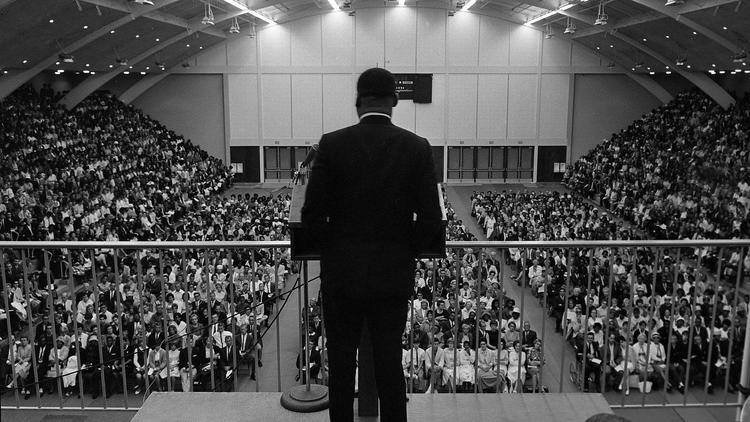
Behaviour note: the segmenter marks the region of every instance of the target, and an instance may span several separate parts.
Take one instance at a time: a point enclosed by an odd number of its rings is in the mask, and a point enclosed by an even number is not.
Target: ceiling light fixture
[[[141,71],[140,74],[142,75],[146,75],[146,72],[145,71]]]
[[[22,64],[26,64],[28,61],[29,60],[25,59],[22,61]]]
[[[684,0],[667,0],[664,5],[667,6],[672,6],[684,4]]]
[[[128,71],[124,71],[123,73],[124,75],[128,75],[131,73]]]
[[[200,22],[204,25],[215,25],[215,21],[213,12],[211,6],[210,0],[209,1],[209,2],[204,5],[204,16]]]
[[[189,48],[190,46],[190,44],[186,44],[186,47]]]
[[[733,62],[735,63],[739,63],[745,61],[747,58],[747,54],[744,50],[736,54],[731,57]]]
[[[83,28],[85,30],[89,29],[88,28],[88,25],[84,25]]]
[[[158,38],[155,39],[156,42],[160,42],[160,39]]]
[[[154,4],[152,0],[135,0],[133,1],[137,4],[144,5],[153,6]]]
[[[607,24],[608,18],[608,16],[605,11],[603,2],[600,2],[598,9],[598,12],[596,20],[594,21],[594,25],[598,26],[602,26]]]
[[[140,38],[140,34],[136,34],[135,37],[136,39]]]
[[[95,75],[97,73],[94,71],[90,71],[91,76],[92,75]]]
[[[54,19],[49,19],[49,23],[52,24],[54,23]]]
[[[70,54],[62,53],[58,55],[59,62],[60,61],[66,63],[73,63],[74,61],[74,56]]]
[[[643,38],[642,40],[643,42],[647,42],[647,38]]]
[[[675,62],[675,65],[681,67],[681,66],[685,66],[687,63],[687,58],[684,56],[678,56],[678,57]]]
[[[650,71],[649,74],[651,75],[655,75],[655,72],[654,71]]]
[[[549,39],[553,38],[554,34],[552,28],[550,24],[546,24],[548,25],[545,25],[544,33],[544,37],[545,39]]]
[[[328,0],[329,5],[336,11],[339,11],[340,9],[339,5],[337,4],[336,0]]]
[[[229,30],[229,33],[232,34],[238,34],[240,33],[240,29],[238,21],[236,17],[235,17]]]
[[[113,29],[114,30],[110,30],[110,34],[114,34],[116,31]]]
[[[725,26],[723,26],[723,30],[727,30],[728,28]]]
[[[564,31],[564,34],[568,34],[570,35],[575,34],[576,30],[576,26],[573,23],[570,17],[567,18],[566,27]]]
[[[404,7],[405,5],[405,1],[407,0],[398,0],[398,4],[400,7]]]
[[[668,70],[668,71],[665,72],[666,75],[671,75],[672,72]]]

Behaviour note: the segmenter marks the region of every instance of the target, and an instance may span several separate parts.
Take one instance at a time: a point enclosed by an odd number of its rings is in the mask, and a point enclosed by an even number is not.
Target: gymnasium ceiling
[[[332,10],[329,0],[210,0],[216,25],[202,25],[208,0],[153,0],[154,6],[131,0],[0,0],[0,69],[13,72],[50,69],[84,72],[107,72],[120,67],[131,72],[159,72],[161,67],[168,69],[179,64],[204,49],[233,37],[250,35],[267,23],[251,13],[255,13],[279,23]],[[750,73],[749,61],[731,59],[750,50],[750,0],[685,0],[683,4],[665,6],[664,0],[574,0],[478,0],[469,8],[473,12],[532,25],[561,39],[573,38],[609,61],[638,72],[666,72],[675,67],[678,60],[684,61],[683,70],[732,73],[737,69]],[[334,0],[346,12],[356,12],[358,7],[397,6],[397,1],[383,0]],[[419,4],[445,8],[450,12],[459,10],[464,3],[456,4],[456,0],[417,0]],[[608,18],[606,25],[593,25],[602,5]],[[74,63],[61,62],[60,53],[74,55]],[[241,34],[229,33],[236,17]],[[574,34],[562,33],[571,23],[577,28]],[[406,0],[406,7],[417,5],[416,0]],[[117,65],[121,60],[129,60],[127,65]]]

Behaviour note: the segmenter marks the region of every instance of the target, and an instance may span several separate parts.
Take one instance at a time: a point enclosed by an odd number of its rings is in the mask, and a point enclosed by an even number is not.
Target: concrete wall
[[[171,75],[136,99],[133,104],[155,119],[158,120],[172,130],[199,145],[213,156],[225,160],[227,148],[224,139],[224,110],[222,76],[214,74],[195,74],[193,75]]]
[[[633,120],[638,119],[644,114],[662,105],[657,99],[633,80],[624,75],[579,74],[575,76],[572,141],[570,162],[574,161],[612,134],[626,128]]]

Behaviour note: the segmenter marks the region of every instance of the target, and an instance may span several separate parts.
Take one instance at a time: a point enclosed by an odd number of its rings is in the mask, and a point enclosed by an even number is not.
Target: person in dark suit
[[[524,321],[523,326],[523,330],[521,331],[520,338],[522,345],[527,348],[532,348],[537,338],[537,334],[536,331],[532,330],[528,321]]]
[[[302,222],[320,247],[323,310],[328,338],[330,381],[330,418],[332,422],[351,421],[353,417],[355,358],[364,320],[368,325],[368,331],[377,335],[378,340],[372,344],[381,421],[406,421],[406,399],[401,367],[400,339],[405,327],[407,304],[414,287],[415,256],[422,247],[439,236],[441,215],[431,149],[427,140],[392,124],[391,119],[392,109],[398,102],[394,76],[385,69],[373,68],[362,73],[358,79],[356,107],[360,120],[358,124],[322,136],[309,179],[305,204],[302,209]]]

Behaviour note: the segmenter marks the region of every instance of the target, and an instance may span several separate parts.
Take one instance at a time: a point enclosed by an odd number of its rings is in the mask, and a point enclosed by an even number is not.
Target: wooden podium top
[[[307,185],[294,185],[292,191],[292,196],[289,214],[289,223],[291,235],[291,255],[293,259],[320,259],[320,252],[316,246],[315,241],[306,231],[302,224],[302,208],[305,202]],[[445,231],[442,236],[434,241],[427,250],[420,252],[419,258],[445,258]],[[441,210],[441,223],[443,228],[447,227],[447,215],[440,184],[437,187],[439,205]]]

